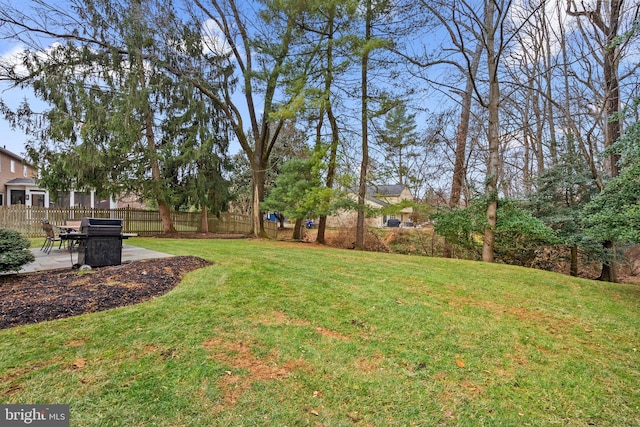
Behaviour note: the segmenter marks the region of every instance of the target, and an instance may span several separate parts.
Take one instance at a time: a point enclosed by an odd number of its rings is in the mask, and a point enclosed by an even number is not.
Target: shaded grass
[[[195,255],[213,261],[214,265],[191,273],[170,294],[136,306],[0,331],[0,403],[71,403],[72,425],[354,425],[640,425],[639,287],[581,280],[542,271],[482,263],[338,250],[309,245],[256,241],[139,239],[129,243],[178,255]]]

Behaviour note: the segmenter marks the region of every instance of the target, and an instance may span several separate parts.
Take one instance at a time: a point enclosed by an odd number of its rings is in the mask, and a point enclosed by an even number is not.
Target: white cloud
[[[226,55],[231,54],[232,50],[222,30],[214,20],[209,19],[202,23],[203,51],[206,53],[212,53],[218,55]]]
[[[2,64],[3,68],[14,68],[16,72],[20,75],[24,75],[26,72],[26,68],[22,64],[22,56],[24,53],[25,49],[24,45],[18,44],[14,44],[6,50],[0,54],[0,61]]]

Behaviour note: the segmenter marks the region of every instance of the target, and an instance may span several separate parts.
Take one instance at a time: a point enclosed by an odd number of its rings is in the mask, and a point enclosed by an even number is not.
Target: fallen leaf
[[[315,410],[311,410],[310,413],[315,416],[319,416],[319,412]]]
[[[457,358],[455,360],[456,365],[461,368],[464,368],[465,366],[465,365],[464,361],[461,360]]]
[[[472,383],[468,381],[463,381],[461,384],[461,386],[471,391],[478,391],[478,387],[476,386]]]
[[[86,360],[85,359],[77,358],[73,363],[73,367],[79,369],[79,368],[83,368],[86,364]]]

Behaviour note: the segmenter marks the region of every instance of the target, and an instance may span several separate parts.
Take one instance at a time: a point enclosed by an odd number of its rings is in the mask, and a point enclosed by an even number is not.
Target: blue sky
[[[19,129],[13,130],[8,122],[2,117],[0,117],[0,146],[16,154],[23,156],[25,153],[25,144],[27,140],[26,134]],[[16,107],[26,97],[30,95],[28,91],[16,89],[8,89],[7,84],[0,84],[0,97],[5,103],[11,107]],[[15,43],[11,43],[4,40],[0,40],[0,57],[10,54],[12,50],[19,46]]]
[[[19,129],[12,129],[9,123],[2,118],[0,121],[0,130],[1,140],[0,145],[10,151],[23,157],[25,154],[25,144],[27,140],[27,136]],[[4,92],[0,95],[5,101],[11,105],[14,103],[8,101],[19,100],[23,97],[20,91],[12,91],[12,93]]]

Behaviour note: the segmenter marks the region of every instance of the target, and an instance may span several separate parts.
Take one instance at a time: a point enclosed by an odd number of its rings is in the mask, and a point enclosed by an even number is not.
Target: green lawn
[[[72,426],[235,426],[254,425],[389,426],[492,425],[625,426],[640,425],[640,287],[595,282],[534,270],[473,262],[338,250],[311,245],[248,240],[172,240],[136,238],[127,243],[179,255],[195,255],[215,262],[212,266],[190,273],[176,289],[164,296],[136,306],[0,331],[0,403],[70,403]]]

